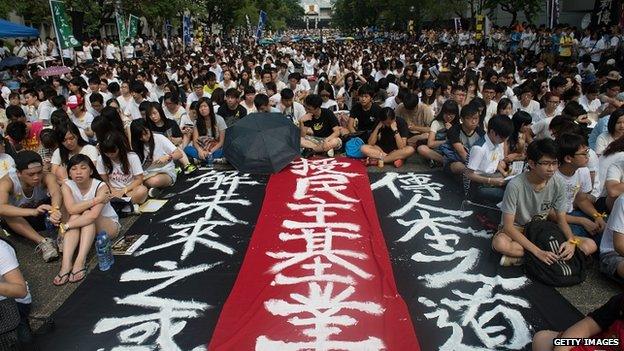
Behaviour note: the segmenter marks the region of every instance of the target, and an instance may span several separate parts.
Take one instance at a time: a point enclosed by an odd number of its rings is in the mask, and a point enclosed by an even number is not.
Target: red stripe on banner
[[[397,291],[365,167],[359,162],[344,158],[339,159],[299,160],[269,179],[263,206],[241,269],[233,289],[224,306],[209,346],[209,350],[255,350],[259,351],[318,350],[420,350],[406,306]]]

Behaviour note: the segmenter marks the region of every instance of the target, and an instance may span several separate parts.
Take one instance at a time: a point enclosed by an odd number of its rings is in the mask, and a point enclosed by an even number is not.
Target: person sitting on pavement
[[[58,226],[63,235],[63,256],[60,269],[53,281],[53,285],[60,286],[68,282],[77,283],[85,278],[87,271],[86,260],[97,232],[103,231],[112,239],[118,235],[120,228],[119,219],[109,202],[112,196],[108,185],[102,181],[91,159],[85,155],[79,154],[70,158],[66,166],[69,177],[64,183],[61,188],[64,204],[69,216],[67,221]],[[76,247],[78,251],[75,260],[73,260]]]
[[[198,102],[196,111],[197,115],[196,126],[193,131],[192,144],[186,147],[184,151],[190,157],[204,162],[206,161],[223,157],[223,148],[227,126],[225,120],[219,115],[214,113],[214,108],[209,98],[201,98]]]
[[[177,178],[177,174],[173,160],[178,160],[182,158],[182,153],[171,141],[161,134],[154,133],[148,128],[143,120],[135,120],[131,126],[131,132],[132,150],[138,155],[143,167],[145,171],[144,184],[149,190],[148,195],[153,198],[157,198],[160,193],[160,189],[168,187],[173,185]]]
[[[32,337],[28,318],[30,313],[32,300],[27,284],[19,268],[19,264],[15,250],[9,243],[0,237],[0,302],[9,299],[14,299],[18,309],[20,321],[16,328],[12,330],[4,331],[0,333],[0,345],[4,347],[8,345],[10,350],[15,350],[10,345],[18,342],[17,349],[30,350],[32,346]]]
[[[599,237],[605,227],[605,223],[602,215],[598,213],[594,206],[593,199],[590,194],[593,188],[589,168],[587,168],[589,160],[589,148],[583,136],[576,134],[565,133],[557,137],[556,141],[558,145],[559,154],[558,159],[560,164],[558,169],[555,173],[555,177],[563,184],[566,195],[567,214],[566,219],[574,235],[589,238],[595,237],[599,242]]]
[[[378,167],[383,167],[384,163],[393,163],[396,168],[400,168],[403,164],[405,159],[414,154],[415,150],[412,146],[407,145],[407,140],[409,133],[407,122],[402,117],[396,117],[393,109],[389,107],[384,107],[379,116],[377,125],[371,134],[366,145],[362,145],[360,149],[363,154],[368,157],[368,163],[378,165]]]
[[[51,173],[44,173],[42,159],[35,151],[26,150],[18,153],[15,158],[16,172],[10,172],[0,180],[0,215],[10,230],[36,243],[46,263],[59,256],[51,238],[44,237],[35,230],[45,230],[45,215],[49,213],[49,220],[54,225],[60,224],[61,218],[62,195],[55,176]]]
[[[555,338],[614,338],[622,340],[622,327],[624,312],[624,292],[614,296],[606,303],[591,312],[584,318],[574,324],[565,330],[561,332],[549,330],[542,330],[536,333],[533,338],[532,351],[567,351],[576,350],[578,347],[568,346],[555,346],[554,341]],[[613,346],[605,345],[594,350],[602,350],[606,351],[619,350],[621,346]],[[591,350],[583,348],[582,350]]]
[[[87,143],[81,136],[79,128],[72,121],[67,121],[66,123],[62,123],[56,130],[57,145],[60,145],[53,153],[51,160],[51,168],[52,172],[56,177],[60,185],[67,177],[65,165],[69,159],[71,157],[77,154],[83,154],[89,156],[93,161],[97,160],[98,155],[98,151],[96,147]]]
[[[542,250],[526,238],[523,233],[525,225],[529,223],[533,218],[538,217],[555,221],[567,239],[576,241],[567,221],[568,204],[566,200],[566,192],[563,185],[554,175],[559,165],[557,145],[553,140],[546,138],[534,141],[527,147],[527,161],[529,169],[512,179],[508,184],[505,191],[501,207],[502,215],[502,228],[494,235],[492,246],[494,250],[502,254],[501,265],[505,266],[521,264],[526,251],[530,252],[543,262],[550,265],[561,259],[568,260],[575,254],[575,244],[569,241],[562,244],[558,253]],[[578,238],[578,246],[586,256],[596,251],[597,247],[593,240],[585,238]]]
[[[497,204],[502,200],[505,186],[506,164],[504,161],[504,144],[513,131],[513,123],[506,115],[496,115],[488,121],[488,131],[483,139],[472,146],[464,175],[471,181],[469,190],[471,198],[482,200],[490,204]]]
[[[348,124],[348,129],[349,133],[363,132],[362,139],[367,141],[370,135],[370,134],[377,124],[381,109],[378,105],[374,103],[373,99],[375,95],[375,89],[369,84],[365,84],[358,89],[358,97],[359,103],[355,104],[350,111],[350,114]]]
[[[600,271],[619,282],[624,284],[624,193],[615,200],[611,214],[609,215],[605,230],[604,230],[600,244]]]
[[[96,168],[102,179],[109,187],[113,197],[119,198],[126,197],[130,197],[132,204],[143,204],[147,199],[148,190],[143,184],[144,172],[138,155],[129,149],[123,135],[117,131],[113,131],[98,143],[101,153],[97,161]]]
[[[480,118],[478,108],[473,104],[465,105],[461,110],[461,124],[455,124],[447,132],[447,142],[440,147],[440,151],[442,151],[445,168],[448,168],[454,174],[460,174],[464,172],[465,168],[465,164],[468,159],[470,149],[474,145],[485,135],[485,131],[479,126]]]
[[[454,125],[459,123],[459,106],[454,100],[447,100],[444,103],[435,119],[430,126],[426,145],[420,145],[417,149],[419,155],[431,161],[433,165],[436,162],[441,164],[443,161],[443,154],[439,148],[447,142],[447,132]]]
[[[313,94],[306,96],[304,103],[306,114],[300,118],[299,124],[301,135],[301,147],[310,150],[315,153],[327,153],[328,157],[333,157],[335,150],[339,150],[343,144],[340,138],[341,131],[338,120],[332,112],[326,109],[321,108],[322,102],[322,98],[318,95]]]

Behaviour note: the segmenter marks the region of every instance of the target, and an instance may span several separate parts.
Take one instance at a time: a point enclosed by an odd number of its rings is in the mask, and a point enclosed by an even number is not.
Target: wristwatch
[[[395,132],[393,133],[394,135],[399,134],[399,133],[398,129],[393,131]]]

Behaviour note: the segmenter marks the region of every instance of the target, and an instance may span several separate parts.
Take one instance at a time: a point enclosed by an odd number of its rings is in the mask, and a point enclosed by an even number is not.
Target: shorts
[[[612,252],[601,253],[600,256],[599,268],[601,272],[618,281],[624,284],[624,279],[618,276],[617,271],[618,266],[624,261],[624,257],[620,255],[615,251],[610,251]]]
[[[172,170],[153,172],[146,172],[145,175],[144,179],[147,179],[154,176],[158,174],[164,174],[168,175],[171,179],[172,181],[170,185],[174,185],[177,179],[177,174],[174,168]]]
[[[311,136],[312,135],[307,135],[303,138],[305,138],[305,140],[309,141],[315,144],[316,145],[321,145],[326,139],[326,138]],[[339,138],[337,138],[339,142],[337,146],[333,149],[336,150],[340,150],[342,146],[342,140]]]

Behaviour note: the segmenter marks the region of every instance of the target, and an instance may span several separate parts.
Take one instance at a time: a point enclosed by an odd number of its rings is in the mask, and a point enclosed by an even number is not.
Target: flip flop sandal
[[[87,272],[87,268],[86,267],[76,272],[71,272],[69,282],[72,283],[77,283],[83,280],[86,276]],[[83,275],[80,279],[76,280],[72,280],[71,278],[81,273],[83,273]]]
[[[55,278],[59,277],[59,281],[62,283],[58,283],[58,284],[53,281],[53,285],[58,286],[62,286],[68,283],[69,281],[69,277],[71,273],[72,272],[68,272],[62,275],[58,274],[57,274]],[[63,281],[66,277],[67,279]]]

